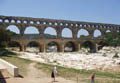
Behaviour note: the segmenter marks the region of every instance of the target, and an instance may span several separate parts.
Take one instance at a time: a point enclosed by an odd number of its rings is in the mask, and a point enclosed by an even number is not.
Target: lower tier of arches
[[[85,48],[89,49],[90,52],[96,52],[98,50],[98,46],[96,42],[94,41],[90,41],[86,40],[88,41],[83,40],[85,41],[70,40],[64,41],[66,40],[57,40],[53,41],[53,40],[48,41],[46,40],[47,41],[43,40],[45,41],[39,40],[15,40],[10,42],[11,45],[8,47],[16,47],[13,45],[17,45],[15,46],[20,48],[18,49],[21,51],[28,51],[28,48],[37,48],[37,51],[40,52],[75,52],[79,51],[83,48]]]

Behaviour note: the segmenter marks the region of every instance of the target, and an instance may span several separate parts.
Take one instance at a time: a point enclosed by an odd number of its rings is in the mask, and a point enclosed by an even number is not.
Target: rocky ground
[[[71,52],[67,53],[54,53],[56,52],[52,53],[36,53],[32,52],[32,53],[27,52],[23,52],[19,53],[19,54],[21,58],[25,58],[37,61],[39,62],[52,64],[57,65],[73,68],[80,69],[84,69],[88,70],[95,69],[103,69],[101,70],[108,69],[112,69],[113,71],[113,68],[118,67],[119,67],[120,63],[120,58],[118,57],[119,58],[113,58],[113,55],[114,57],[116,53],[119,57],[120,56],[120,47],[115,47],[117,48],[111,47],[104,47],[104,48],[96,53],[91,53],[93,54],[85,52],[84,53],[81,49],[81,51],[76,53],[77,52],[69,53]],[[35,50],[34,48],[32,51]],[[83,50],[85,50],[84,48]]]
[[[113,47],[104,47],[104,48],[96,53],[88,53],[86,49],[81,49],[81,51],[77,52],[59,53],[55,52],[51,53],[39,53],[33,48],[32,48],[28,50],[32,52],[25,52],[13,51],[19,55],[19,57],[28,59],[33,60],[38,62],[50,64],[63,66],[72,68],[81,69],[91,70],[94,69],[100,69],[102,70],[107,69],[107,71],[110,70],[117,71],[117,73],[120,72],[120,57],[119,59],[120,53],[120,47],[115,48]],[[40,83],[51,83],[51,79],[52,80],[49,75],[39,69],[38,70],[35,66],[35,62],[31,63],[30,63],[27,68],[27,75],[23,77],[21,77],[15,78],[9,75],[7,74],[9,73],[3,73],[5,79],[3,83]],[[57,83],[76,83],[75,81],[67,80],[61,77],[56,77]],[[114,57],[117,52],[118,57],[114,58],[112,57]],[[87,83],[85,82],[81,82],[80,80],[80,83]],[[118,69],[118,70],[115,69],[119,68]],[[89,77],[86,78],[89,79]],[[104,82],[107,83],[109,82]],[[109,80],[111,80],[110,78]]]

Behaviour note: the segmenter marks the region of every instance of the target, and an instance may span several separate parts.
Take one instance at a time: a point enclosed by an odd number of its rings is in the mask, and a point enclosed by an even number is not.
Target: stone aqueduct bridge
[[[36,42],[39,45],[41,53],[42,52],[46,52],[46,46],[47,46],[49,42],[55,42],[57,45],[57,50],[60,52],[64,52],[64,47],[67,42],[72,42],[74,45],[74,49],[75,47],[74,51],[79,51],[81,47],[84,43],[84,42],[88,41],[91,42],[92,47],[90,48],[95,49],[97,49],[98,43],[103,40],[104,40],[107,29],[108,31],[109,29],[112,33],[114,37],[116,35],[114,34],[118,31],[120,31],[120,25],[110,24],[97,23],[85,22],[76,21],[62,20],[49,19],[41,18],[22,17],[6,16],[0,16],[0,26],[5,27],[3,28],[7,28],[9,25],[13,25],[17,26],[20,32],[20,36],[22,37],[18,38],[13,38],[12,41],[14,41],[18,42],[20,46],[20,50],[23,51],[26,49],[27,44],[31,42],[32,41]],[[29,26],[33,26],[37,28],[40,33],[40,38],[34,39],[28,39],[24,38],[24,32],[27,26],[28,28]],[[55,29],[57,33],[57,37],[53,39],[51,38],[52,39],[44,38],[43,36],[44,32],[47,27],[51,27]],[[89,38],[85,39],[83,39],[77,38],[77,34],[80,29],[84,29],[88,31],[89,35]],[[72,36],[74,37],[70,38],[62,38],[61,35],[63,29],[67,27],[72,31]],[[98,39],[94,38],[93,36],[94,32],[96,29],[100,31],[101,33],[101,37]]]

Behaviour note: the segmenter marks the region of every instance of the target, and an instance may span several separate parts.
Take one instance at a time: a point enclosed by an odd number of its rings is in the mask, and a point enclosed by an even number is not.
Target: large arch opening
[[[110,30],[106,30],[106,33],[110,33],[111,31]]]
[[[14,41],[10,41],[7,46],[8,46],[9,49],[13,51],[22,51],[22,47],[18,42]]]
[[[118,30],[117,31],[118,34],[120,31]]]
[[[58,44],[57,43],[53,41],[54,42],[49,42],[46,47],[46,52],[59,52],[60,49]]]
[[[102,35],[100,30],[96,29],[95,31],[94,29],[94,33],[93,36],[97,38],[100,38],[101,36]]]
[[[110,30],[106,30],[106,34],[105,37],[108,37],[112,34]]]
[[[86,41],[81,44],[81,49],[85,52],[95,53],[96,52],[96,48],[95,44],[94,44],[90,41]]]
[[[32,41],[28,43],[26,49],[26,51],[32,53],[36,53],[41,52],[41,49],[40,44],[34,41]]]
[[[89,32],[88,31],[84,29],[80,29],[77,34],[77,38],[85,38],[89,36]]]
[[[27,38],[40,38],[40,34],[39,30],[35,27],[33,26],[29,26],[28,28],[27,26],[24,32],[24,37]]]
[[[47,27],[44,31],[44,37],[47,38],[56,38],[57,37],[57,33],[55,29],[51,27]]]
[[[75,51],[75,47],[74,43],[70,41],[71,42],[67,42],[64,46],[64,52],[74,52]]]
[[[72,38],[72,31],[68,28],[64,28],[62,31],[62,37],[65,38]]]
[[[14,25],[10,25],[6,28],[8,32],[12,37],[19,37],[20,35],[20,31],[18,27]]]

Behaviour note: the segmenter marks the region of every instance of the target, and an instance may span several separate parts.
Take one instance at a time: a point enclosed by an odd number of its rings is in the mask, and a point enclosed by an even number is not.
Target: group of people
[[[52,80],[53,78],[52,83],[57,81],[55,79],[56,75],[58,75],[58,66],[56,64],[56,67],[55,65],[51,74],[51,76]],[[91,83],[95,83],[95,73],[93,73],[90,75]]]

